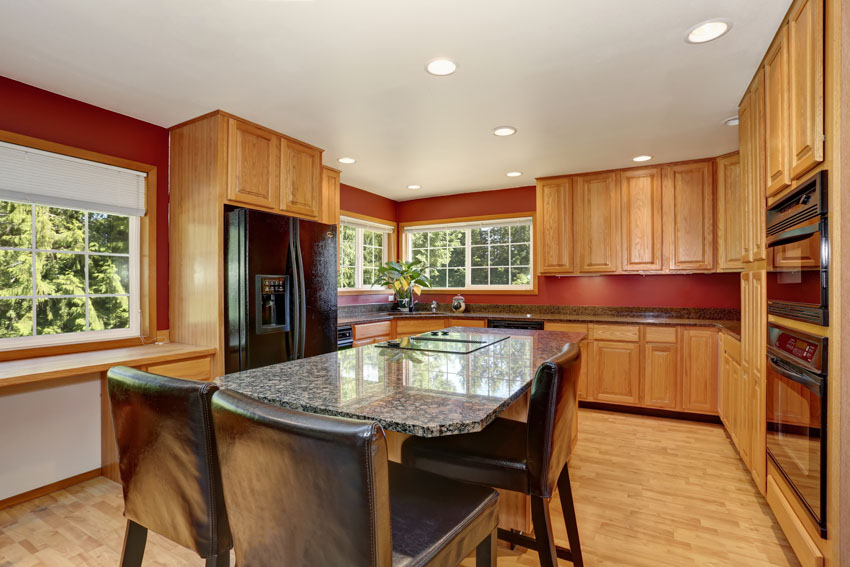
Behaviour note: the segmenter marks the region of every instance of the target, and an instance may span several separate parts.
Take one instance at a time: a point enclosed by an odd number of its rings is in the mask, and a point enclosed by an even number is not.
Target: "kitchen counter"
[[[539,365],[563,350],[566,344],[581,342],[585,333],[469,328],[454,327],[468,332],[506,335],[510,338],[468,354],[387,349],[370,345],[227,375],[215,380],[218,385],[278,406],[305,412],[378,421],[387,430],[413,435],[427,437],[480,431],[526,392]]]
[[[523,313],[476,312],[472,313],[431,312],[417,312],[413,314],[407,314],[400,312],[368,312],[338,317],[338,325],[350,325],[380,321],[387,321],[396,318],[404,319],[441,318],[495,319],[514,320],[617,324],[676,326],[700,326],[715,327],[739,340],[741,335],[741,320],[670,317],[660,317],[655,314],[632,313],[622,316],[606,314],[532,313],[530,317]]]

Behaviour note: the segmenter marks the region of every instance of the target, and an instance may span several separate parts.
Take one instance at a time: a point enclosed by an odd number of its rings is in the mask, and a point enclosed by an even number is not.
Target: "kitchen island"
[[[468,333],[470,337],[490,335],[506,338],[469,353],[410,350],[370,345],[222,376],[215,381],[222,388],[235,390],[273,405],[305,412],[377,421],[386,430],[390,459],[398,460],[401,443],[409,435],[431,437],[480,431],[500,415],[524,421],[528,392],[536,370],[541,363],[561,352],[567,344],[581,342],[585,333],[451,327],[449,332]],[[527,498],[517,494],[503,495],[500,525],[528,531]]]

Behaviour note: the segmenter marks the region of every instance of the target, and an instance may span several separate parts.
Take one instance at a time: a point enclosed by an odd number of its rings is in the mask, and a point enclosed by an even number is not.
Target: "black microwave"
[[[766,288],[768,313],[824,326],[828,325],[829,247],[827,204],[827,171],[821,171],[798,186],[794,191],[766,211],[767,277]]]

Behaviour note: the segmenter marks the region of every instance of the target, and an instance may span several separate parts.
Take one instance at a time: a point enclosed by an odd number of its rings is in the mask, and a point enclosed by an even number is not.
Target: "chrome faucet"
[[[432,300],[431,305],[431,312],[436,314],[438,305],[436,300]]]

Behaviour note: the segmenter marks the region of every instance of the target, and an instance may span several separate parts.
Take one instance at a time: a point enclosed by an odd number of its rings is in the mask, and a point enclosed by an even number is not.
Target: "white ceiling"
[[[73,0],[0,0],[0,74],[17,80],[166,127],[219,108],[325,148],[325,163],[343,169],[343,182],[398,200],[533,184],[535,177],[630,166],[633,155],[650,154],[656,163],[717,155],[737,148],[737,129],[721,123],[732,114],[791,0]],[[734,28],[720,40],[704,45],[687,45],[682,38],[691,26],[709,18],[731,19]],[[424,63],[439,55],[456,59],[459,71],[446,78],[425,74]],[[492,136],[491,129],[504,123],[519,128],[516,135],[506,138]],[[354,166],[336,163],[339,156],[356,157]],[[511,169],[524,172],[521,178],[504,177]],[[418,192],[405,189],[410,183],[423,186]]]

